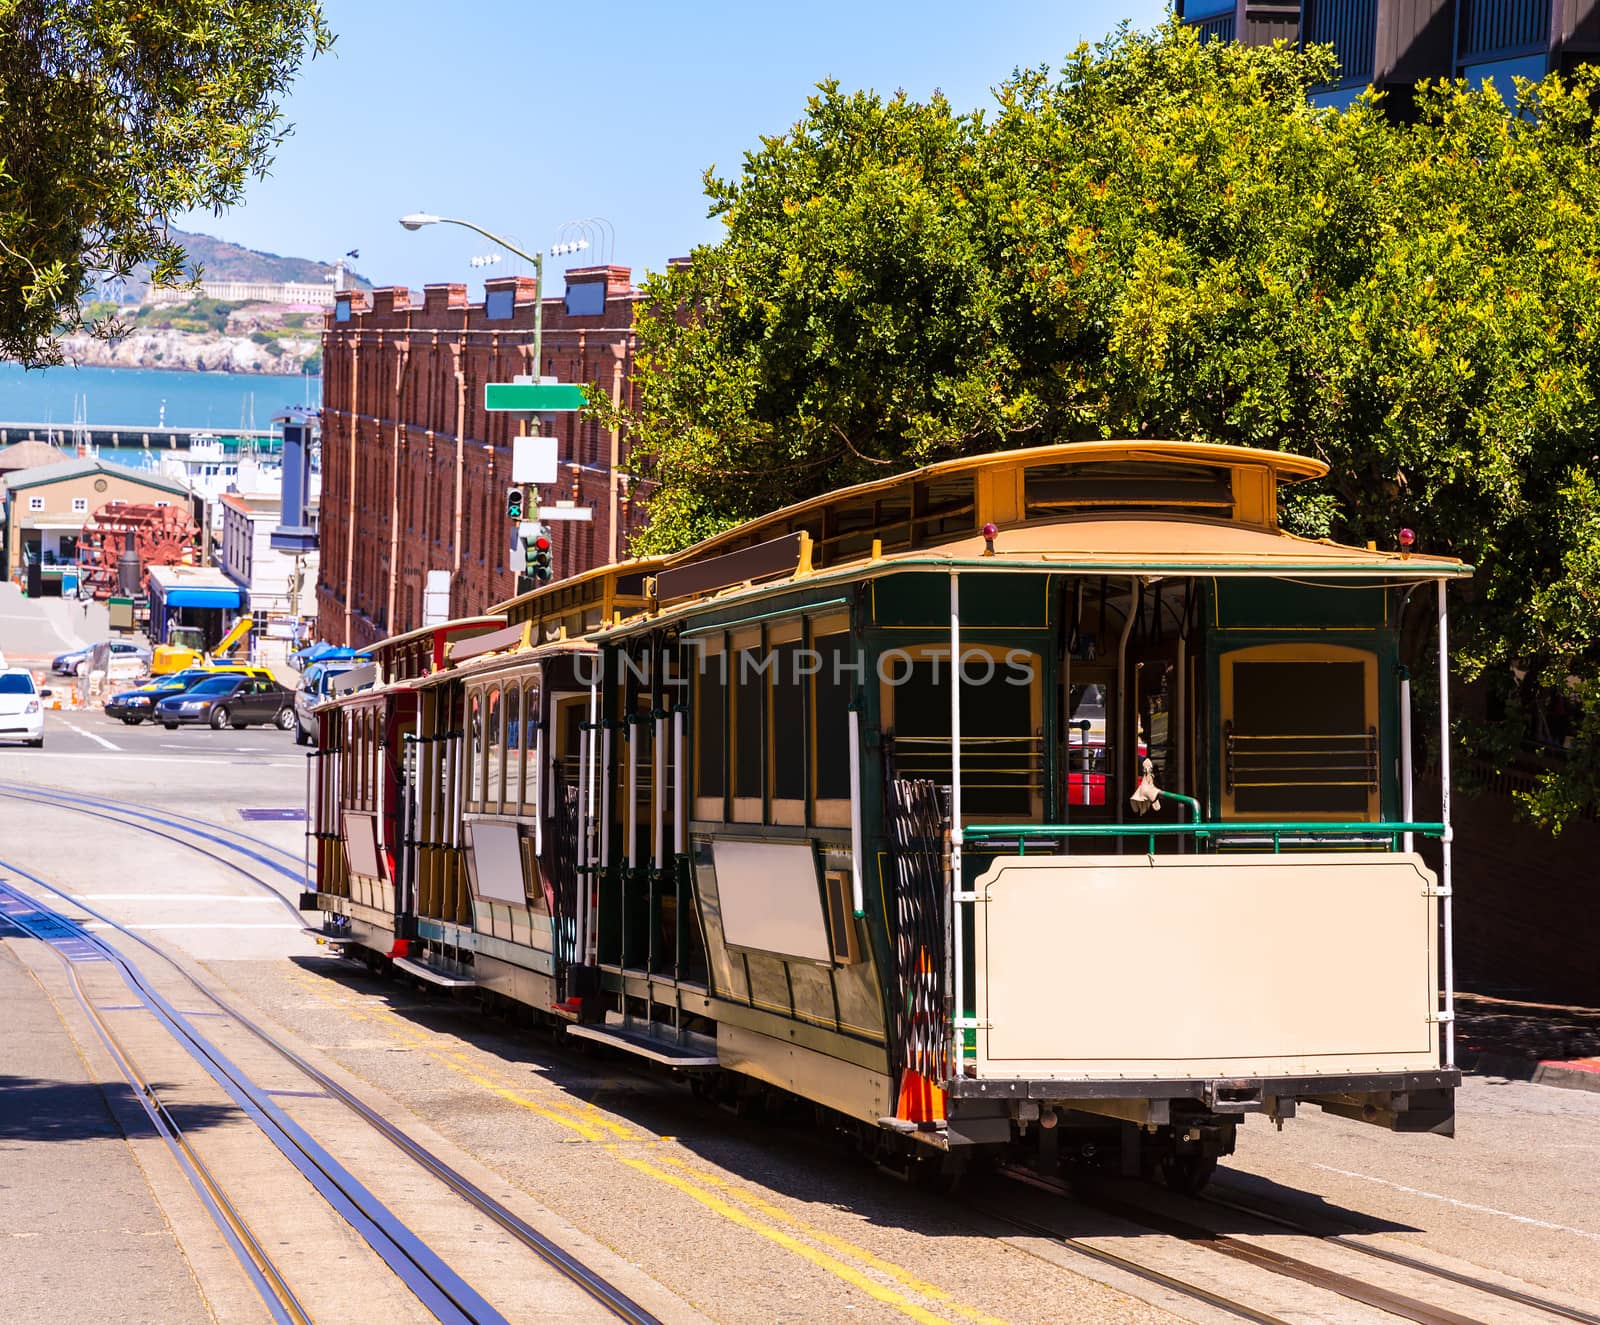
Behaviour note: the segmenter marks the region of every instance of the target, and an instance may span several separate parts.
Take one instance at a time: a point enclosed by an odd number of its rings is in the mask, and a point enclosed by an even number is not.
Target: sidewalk
[[[1467,993],[1457,993],[1458,1060],[1466,1071],[1570,1088],[1600,1091],[1600,1008],[1524,1002]]]

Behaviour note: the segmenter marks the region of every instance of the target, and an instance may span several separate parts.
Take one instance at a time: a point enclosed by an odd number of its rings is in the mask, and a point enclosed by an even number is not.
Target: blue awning
[[[240,591],[236,588],[176,586],[164,591],[162,595],[169,607],[219,608],[238,608],[241,602]],[[161,593],[160,587],[153,584],[152,588]]]

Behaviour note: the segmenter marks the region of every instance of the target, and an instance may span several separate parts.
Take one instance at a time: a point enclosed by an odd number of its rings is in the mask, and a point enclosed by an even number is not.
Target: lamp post
[[[542,353],[542,279],[543,269],[542,254],[526,252],[499,236],[469,221],[424,213],[412,213],[399,218],[399,223],[409,231],[416,231],[427,225],[443,223],[461,226],[475,232],[516,256],[531,263],[534,269],[536,286],[534,343],[535,379],[542,379],[544,371]]]

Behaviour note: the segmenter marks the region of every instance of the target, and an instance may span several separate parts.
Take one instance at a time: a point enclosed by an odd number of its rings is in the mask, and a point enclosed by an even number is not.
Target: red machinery
[[[112,502],[98,509],[84,525],[78,547],[81,582],[89,588],[97,600],[105,600],[118,591],[119,560],[130,549],[138,556],[140,590],[145,590],[149,566],[194,563],[198,546],[198,527],[186,507]]]

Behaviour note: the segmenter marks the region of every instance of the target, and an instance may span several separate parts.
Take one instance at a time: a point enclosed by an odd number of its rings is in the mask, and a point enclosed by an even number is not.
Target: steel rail
[[[608,1281],[465,1178],[321,1070],[315,1067],[214,993],[158,945],[123,926],[57,887],[19,869],[16,873],[83,910],[168,962],[199,994],[350,1109],[414,1161],[620,1319],[640,1325],[659,1325],[655,1317]],[[242,868],[206,848],[174,838],[143,822],[128,825],[170,840],[244,873]],[[254,880],[257,886],[277,891],[264,881]],[[139,818],[160,818],[146,813]]]
[[[129,987],[195,1062],[234,1102],[333,1208],[345,1218],[426,1308],[447,1325],[509,1325],[501,1315],[364,1186],[162,996],[129,958],[99,936],[86,932],[80,937],[117,967]],[[3,868],[72,902],[69,896],[8,861],[0,860]],[[82,902],[72,903],[129,937],[138,937]],[[42,904],[1,883],[0,896],[10,894],[37,909]]]
[[[1284,1216],[1267,1211],[1250,1202],[1223,1198],[1209,1192],[1195,1199],[1252,1216],[1351,1250],[1550,1314],[1585,1325],[1600,1325],[1600,1316],[1516,1289],[1511,1288],[1404,1253],[1364,1243],[1345,1233],[1320,1233],[1306,1225]]]
[[[21,792],[38,795],[48,791],[53,803],[74,802],[115,809],[133,816],[166,819],[174,824],[193,824],[197,835],[227,846],[215,833],[225,834],[281,856],[298,866],[302,858],[295,853],[242,831],[173,810],[158,810],[146,805],[69,789],[43,788],[36,785],[0,782],[0,792]],[[269,868],[298,882],[300,874],[287,866],[274,864],[252,850],[236,848]]]
[[[222,1186],[165,1107],[150,1080],[84,990],[74,960],[22,916],[7,913],[4,918],[15,930],[45,944],[63,965],[75,997],[156,1132],[160,1136],[276,1322],[286,1325],[311,1325],[311,1318]],[[25,898],[7,890],[8,895]]]
[[[1000,1212],[981,1204],[968,1206],[990,1220],[1067,1247],[1077,1254],[1258,1325],[1293,1325],[1289,1321],[1205,1287],[1117,1253],[1102,1249],[1081,1238],[1061,1234],[1043,1224],[1023,1218],[1013,1211]]]
[[[1146,1228],[1326,1291],[1420,1325],[1481,1325],[1478,1319],[1292,1256],[1246,1242],[1237,1237],[1136,1205],[1101,1196],[1085,1197],[1058,1180],[1003,1165],[996,1170],[1006,1177],[1067,1197],[1080,1204],[1109,1213]]]
[[[74,802],[65,804],[34,789],[30,791],[14,790],[0,783],[0,798],[64,810],[105,821],[137,828],[151,835],[201,853],[243,877],[245,882],[266,892],[285,907],[298,922],[304,923],[304,918],[294,903],[269,882],[256,877],[244,866],[145,823],[128,823],[123,811],[112,801],[91,809],[97,802],[87,798],[76,798]],[[260,860],[254,853],[208,834],[148,813],[135,817],[154,820],[184,833],[189,833],[217,842],[225,848]],[[298,884],[299,875],[290,875]]]

